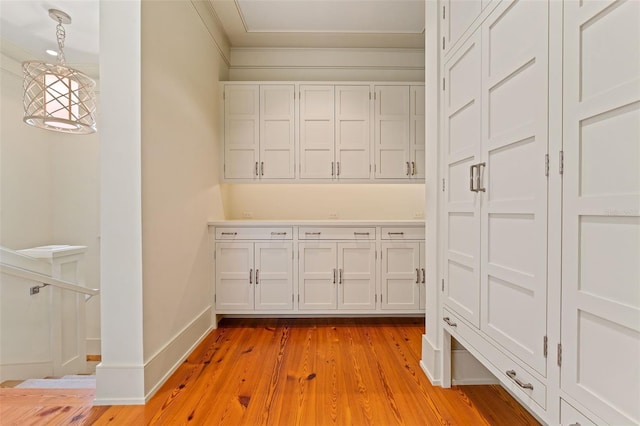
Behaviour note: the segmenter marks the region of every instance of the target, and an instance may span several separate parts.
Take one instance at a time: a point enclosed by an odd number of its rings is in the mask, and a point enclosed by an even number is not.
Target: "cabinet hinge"
[[[545,335],[543,339],[543,354],[544,358],[547,358],[548,352],[548,337]]]
[[[442,50],[446,49],[445,48],[445,37],[443,37],[442,40]]]
[[[294,301],[294,296],[292,293],[292,304]]]
[[[444,291],[444,284],[445,282],[444,277],[441,281],[441,289],[443,293]]]
[[[298,298],[298,303],[300,303],[300,294],[298,294],[297,300]]]
[[[560,366],[562,365],[562,347],[561,343],[558,343],[557,348],[557,365]]]
[[[213,259],[216,260],[216,251],[214,251],[213,254]]]
[[[375,252],[375,258],[377,261],[378,254],[377,253],[377,249]]]
[[[375,294],[375,303],[377,303],[377,294]]]
[[[217,295],[214,295],[214,303],[217,302]]]
[[[560,151],[559,154],[559,174],[562,175],[563,175],[564,167],[564,155],[563,151]]]
[[[442,182],[442,190],[444,193],[445,189],[445,180],[443,177]]]
[[[372,168],[370,163],[369,171],[371,174],[371,170]]]
[[[223,97],[223,100],[226,100],[226,92],[224,89],[222,93]]]
[[[369,93],[369,100],[373,99],[372,98],[372,95],[370,91]]]
[[[442,83],[442,90],[445,90],[446,85],[445,80],[445,78],[443,78]]]
[[[549,154],[545,154],[545,176],[549,177]]]
[[[446,17],[446,8],[447,7],[443,6],[443,10],[442,19],[445,19]]]

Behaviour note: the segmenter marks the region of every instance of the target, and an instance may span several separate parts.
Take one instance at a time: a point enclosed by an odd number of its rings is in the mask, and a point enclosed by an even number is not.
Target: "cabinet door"
[[[260,159],[259,170],[260,178],[295,178],[295,128],[294,85],[260,85]]]
[[[293,276],[292,243],[288,242],[279,243],[275,242],[263,243],[255,243],[255,310],[289,310],[293,308]]]
[[[334,119],[334,85],[300,85],[300,135],[299,139],[300,151],[300,178],[331,179],[335,173],[335,158],[334,149],[335,145],[334,136],[335,132]]]
[[[546,372],[546,360],[543,352],[547,313],[547,190],[548,182],[545,172],[545,156],[548,150],[548,2],[532,2],[522,1],[499,6],[483,24],[482,49],[483,80],[482,85],[483,122],[482,161],[487,166],[479,168],[482,178],[481,241],[481,330],[544,376]]]
[[[340,179],[369,179],[371,169],[370,148],[370,90],[368,85],[360,86],[335,86],[335,102],[336,124],[335,130],[336,150],[336,176]]]
[[[444,73],[445,82],[442,105],[443,115],[444,160],[446,182],[444,196],[445,216],[444,227],[445,251],[443,272],[445,281],[445,304],[478,328],[480,320],[480,287],[479,283],[480,271],[480,194],[471,191],[469,179],[472,165],[480,163],[481,126],[481,32],[477,31],[444,66]]]
[[[253,260],[253,243],[216,243],[216,308],[219,310],[252,310],[254,307],[253,271],[254,267]]]
[[[337,279],[336,256],[336,243],[307,242],[299,243],[299,278],[298,282],[299,290],[299,309],[304,310],[317,310],[336,309],[336,293]]]
[[[467,30],[482,11],[483,5],[481,1],[477,0],[446,0],[442,1],[443,35],[442,49],[448,53],[450,50]]]
[[[415,242],[390,243],[382,243],[382,309],[407,310],[418,310],[420,306],[420,256],[419,243]]]
[[[375,136],[376,178],[388,178],[392,179],[403,178],[409,178],[411,173],[409,154],[409,103],[410,91],[409,86],[375,86]]]
[[[562,297],[562,355],[561,378],[562,389],[609,425],[640,424],[640,284],[640,92],[640,2],[588,2],[566,1],[564,5],[564,138]]]
[[[224,172],[225,178],[236,179],[257,179],[256,166],[259,160],[259,85],[225,85],[225,126],[224,130],[225,136],[225,159]]]
[[[375,243],[369,242],[364,243],[358,242],[346,242],[342,243],[338,243],[338,309],[346,309],[371,310],[375,309]]]
[[[420,295],[420,301],[419,306],[420,310],[425,310],[426,308],[426,249],[424,241],[419,243],[420,257],[421,280]]]
[[[411,177],[417,179],[425,179],[425,91],[424,86],[411,86],[410,99],[410,147],[411,169]]]

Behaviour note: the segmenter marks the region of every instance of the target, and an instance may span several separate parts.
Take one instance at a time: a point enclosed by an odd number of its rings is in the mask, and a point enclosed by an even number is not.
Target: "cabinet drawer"
[[[560,421],[561,425],[566,426],[573,426],[577,425],[582,426],[596,426],[596,424],[568,403],[563,399],[561,399],[560,410]]]
[[[347,239],[351,240],[355,239],[360,240],[374,240],[376,237],[376,232],[374,227],[300,227],[298,238],[302,240],[342,240]]]
[[[425,227],[381,227],[381,234],[382,232],[381,238],[385,240],[389,239],[394,240],[419,239],[421,240],[425,239]]]
[[[255,228],[233,227],[226,227],[222,228],[216,228],[215,235],[216,240],[291,240],[293,233],[291,227],[271,228]]]
[[[461,343],[473,354],[472,348],[489,361],[494,368],[487,366],[505,386],[526,403],[532,400],[546,410],[546,386],[520,365],[514,361],[485,338],[450,311],[445,308],[443,312],[443,325],[446,330],[455,337],[461,339]]]

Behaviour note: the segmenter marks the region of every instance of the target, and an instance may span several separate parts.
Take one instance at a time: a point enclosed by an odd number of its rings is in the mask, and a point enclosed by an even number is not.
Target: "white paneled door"
[[[445,253],[443,273],[445,282],[444,295],[447,305],[461,316],[477,327],[480,327],[480,287],[479,283],[480,265],[480,193],[472,190],[477,185],[472,176],[476,164],[480,163],[481,149],[481,33],[479,29],[444,66],[444,91],[442,105],[444,119],[443,134],[445,150],[443,154],[445,169],[444,195],[445,217],[444,225]]]
[[[216,243],[216,292],[215,301],[217,309],[240,310],[251,310],[254,308],[253,293],[253,243],[237,243]]]
[[[407,310],[416,310],[420,308],[421,282],[421,265],[420,242],[382,242],[382,248],[381,263],[382,309]]]
[[[300,178],[331,179],[335,176],[335,140],[334,85],[300,85],[300,130],[299,144],[300,148]]]
[[[371,164],[370,151],[370,89],[368,85],[341,85],[335,87],[335,141],[336,163],[335,176],[340,179],[368,179],[370,175]]]
[[[546,335],[547,267],[547,204],[548,180],[545,167],[548,150],[548,3],[537,1],[519,1],[499,6],[482,26],[482,149],[480,166],[475,170],[480,176],[482,200],[481,217],[481,330],[543,375],[547,374],[544,352],[544,339]]]
[[[288,310],[293,309],[293,273],[292,244],[289,242],[266,242],[262,243],[255,243],[255,270],[254,274],[255,292],[255,310]]]
[[[375,268],[376,264],[375,253],[375,242],[343,242],[338,244],[338,308],[343,309],[370,310],[375,309]]]
[[[562,351],[561,388],[609,424],[640,424],[640,137],[640,1],[630,1],[564,2],[564,126],[563,149],[564,153],[562,295]]]
[[[408,178],[411,172],[409,154],[409,130],[410,86],[375,86],[375,122],[374,139],[376,163],[376,178]]]
[[[260,157],[257,172],[261,179],[278,178],[295,178],[295,119],[294,84],[286,85],[260,85]]]
[[[424,86],[411,86],[410,89],[410,144],[411,178],[421,179],[425,179],[425,90]]]
[[[299,290],[299,309],[303,310],[324,309],[335,309],[337,305],[336,298],[337,292],[336,288],[338,280],[336,262],[337,251],[336,243],[316,242],[304,242],[299,244],[299,278],[298,282]]]
[[[234,179],[253,179],[258,177],[256,171],[259,164],[260,127],[259,112],[259,85],[227,85],[224,96],[225,102],[225,167],[224,172],[225,178]]]

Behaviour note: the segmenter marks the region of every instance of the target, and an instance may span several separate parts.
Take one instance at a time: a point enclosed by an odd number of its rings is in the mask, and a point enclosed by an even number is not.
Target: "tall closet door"
[[[226,85],[225,90],[225,168],[224,172],[225,178],[252,179],[257,178],[256,167],[259,157],[259,85]]]
[[[300,148],[300,178],[320,178],[331,179],[335,173],[334,152],[334,85],[300,85],[300,130],[299,144]]]
[[[295,173],[295,148],[295,126],[294,85],[260,85],[260,163],[258,169],[261,178],[295,178]]]
[[[541,1],[513,1],[499,6],[483,24],[482,82],[483,128],[481,179],[483,192],[481,250],[481,329],[499,343],[543,375],[546,375],[546,363],[543,351],[546,332],[547,268],[547,177],[545,171],[545,157],[548,151],[547,121],[548,117],[548,3]]]
[[[470,167],[480,161],[481,123],[481,32],[477,31],[444,66],[444,91],[442,108],[444,117],[443,136],[445,143],[444,159],[446,182],[444,195],[445,215],[444,227],[445,253],[443,273],[445,281],[445,304],[479,328],[479,302],[480,246],[480,195],[470,190]]]
[[[564,5],[564,149],[562,296],[562,351],[561,388],[608,424],[639,424],[640,418],[640,260],[640,1],[588,2],[567,1]]]
[[[366,179],[370,177],[371,164],[370,151],[370,90],[368,85],[335,86],[335,103],[336,125],[335,129],[336,151],[336,176],[341,179]]]
[[[377,169],[375,178],[410,178],[409,142],[409,100],[410,90],[409,86],[375,86],[375,152]]]

